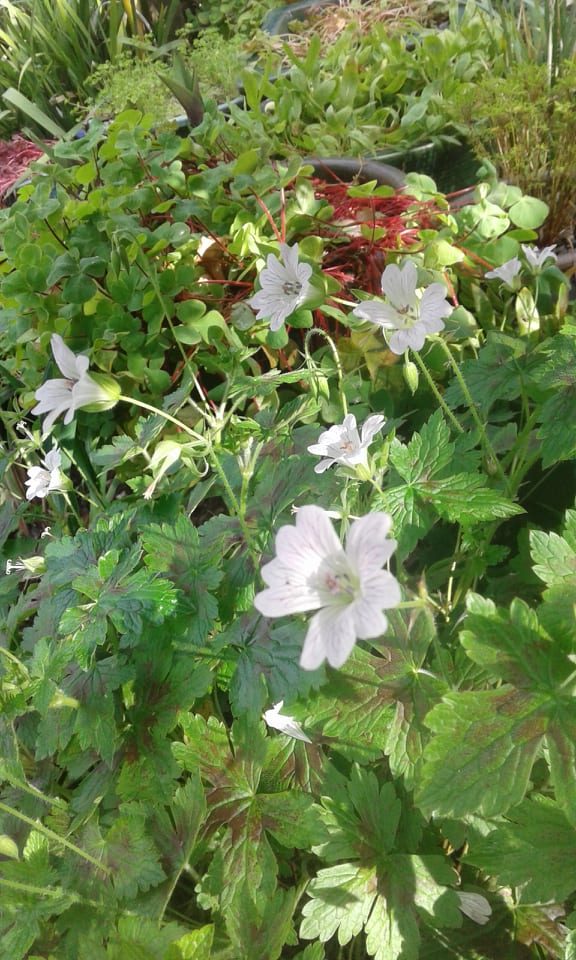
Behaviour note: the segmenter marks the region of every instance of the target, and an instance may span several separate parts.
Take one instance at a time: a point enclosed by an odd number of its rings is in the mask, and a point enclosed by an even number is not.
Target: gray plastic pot
[[[364,183],[375,180],[379,186],[389,186],[395,189],[402,189],[405,185],[405,173],[394,166],[376,161],[347,158],[335,158],[303,157],[303,162],[312,166],[316,177],[328,183],[342,182],[349,183],[355,182]]]

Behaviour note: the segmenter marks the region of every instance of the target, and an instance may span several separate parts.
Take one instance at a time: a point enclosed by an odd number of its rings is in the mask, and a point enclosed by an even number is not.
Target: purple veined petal
[[[398,323],[401,318],[397,310],[392,306],[379,301],[371,300],[367,300],[357,305],[352,312],[354,316],[371,322],[379,325],[385,329],[395,329]]]
[[[317,592],[312,589],[305,583],[294,583],[289,581],[270,586],[256,594],[254,601],[255,608],[265,617],[279,617],[316,610],[320,607],[322,602]]]
[[[401,310],[407,307],[414,307],[417,303],[417,268],[411,260],[406,260],[401,268],[396,264],[389,264],[385,269],[382,275],[381,282],[382,291],[394,307]]]
[[[357,600],[352,606],[354,631],[358,639],[376,639],[384,635],[388,626],[388,621],[381,608],[372,603],[361,600]]]
[[[332,523],[326,511],[314,505],[307,505],[300,508],[296,515],[296,523],[294,527],[286,525],[279,530],[276,539],[276,548],[277,556],[282,558],[283,562],[296,565],[302,562],[302,558],[316,558],[319,565],[328,556],[343,553],[342,545],[334,530]]]
[[[419,350],[423,347],[426,337],[426,333],[423,327],[416,323],[412,327],[395,331],[390,337],[388,343],[389,349],[394,353],[401,356],[409,348],[415,350]]]
[[[45,467],[48,471],[52,471],[61,468],[61,452],[57,446],[49,451],[44,460]]]
[[[350,655],[354,647],[356,639],[353,626],[353,615],[350,607],[335,607],[323,607],[311,619],[300,659],[300,664],[304,669],[313,670],[319,667],[326,659],[331,666],[338,668],[343,665]]]
[[[375,512],[355,520],[351,525],[347,534],[346,543],[346,554],[354,567],[363,577],[368,573],[379,571],[392,555],[397,545],[397,541],[387,537],[393,522],[388,514],[381,512]]]
[[[85,374],[72,386],[73,411],[93,404],[110,402],[110,394],[87,374]]]
[[[387,570],[382,570],[365,579],[366,596],[368,601],[382,610],[392,609],[402,602],[402,591],[399,583],[395,576]]]
[[[427,321],[431,319],[437,320],[444,317],[448,317],[453,312],[454,308],[446,299],[446,290],[441,283],[432,283],[424,292],[420,301],[419,318],[422,321]]]
[[[324,472],[337,462],[333,459],[324,459],[314,466],[314,473],[320,474],[324,473]]]
[[[307,263],[299,262],[298,255],[298,242],[291,247],[281,241],[279,245],[283,261],[286,267],[286,271],[296,277],[304,285],[309,279],[313,271],[311,266]]]
[[[89,362],[89,358],[84,355],[75,355],[65,343],[62,337],[58,334],[51,335],[51,347],[54,358],[60,370],[66,379],[73,380],[78,380],[88,370]]]
[[[419,323],[427,335],[439,333],[446,328],[442,319],[435,317],[430,317],[430,318],[419,321]]]
[[[64,409],[72,405],[72,386],[70,381],[61,379],[49,379],[35,392],[35,398],[38,402],[31,412],[32,414],[39,415],[51,411],[56,407]]]
[[[372,415],[365,421],[361,429],[361,441],[362,445],[368,445],[374,437],[382,428],[385,422],[384,416],[380,415]]]
[[[299,263],[298,259],[299,249],[298,242],[291,246],[286,243],[281,241],[279,244],[280,253],[285,266],[292,271],[296,272]]]

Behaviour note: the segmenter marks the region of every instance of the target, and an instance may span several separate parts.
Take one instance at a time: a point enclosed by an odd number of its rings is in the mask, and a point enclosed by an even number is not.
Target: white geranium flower
[[[417,268],[411,260],[406,260],[402,268],[395,264],[389,264],[384,270],[381,280],[382,291],[389,303],[374,300],[364,301],[353,309],[354,315],[380,325],[384,330],[394,330],[388,341],[389,350],[398,355],[402,355],[406,349],[420,350],[423,346],[427,335],[440,332],[444,327],[443,318],[452,314],[453,308],[446,300],[446,290],[443,284],[434,282],[422,291],[417,286]]]
[[[321,461],[314,468],[316,473],[322,473],[335,463],[353,467],[360,465],[367,467],[368,463],[368,448],[375,435],[382,427],[385,421],[384,417],[380,415],[370,416],[363,424],[360,437],[357,427],[356,419],[353,414],[348,414],[341,425],[335,425],[320,435],[317,443],[307,447],[309,453],[327,458]]]
[[[547,260],[550,259],[557,263],[558,258],[555,252],[556,244],[540,249],[528,245],[522,244],[521,249],[533,273],[537,274],[541,272],[542,268]]]
[[[295,739],[310,743],[312,742],[309,737],[305,734],[300,725],[293,717],[282,715],[281,712],[284,702],[282,699],[270,709],[264,712],[263,717],[268,727],[275,729]]]
[[[116,403],[120,393],[119,387],[109,378],[99,376],[98,382],[88,374],[89,358],[84,355],[76,355],[68,348],[59,334],[53,334],[51,338],[51,346],[54,358],[65,379],[48,379],[35,393],[35,399],[39,402],[32,410],[33,415],[49,414],[44,418],[42,434],[46,438],[60,414],[65,413],[64,424],[70,424],[77,409],[95,404],[101,409],[108,409]]]
[[[485,273],[485,279],[500,279],[506,287],[513,291],[518,290],[520,286],[520,280],[519,275],[522,269],[521,263],[518,257],[514,257],[500,266]]]
[[[326,658],[332,667],[341,667],[351,653],[357,639],[375,639],[386,631],[387,621],[383,611],[397,605],[401,598],[400,587],[394,576],[382,568],[396,548],[396,540],[386,539],[391,526],[391,519],[386,513],[372,513],[353,522],[348,532],[345,549],[341,544],[325,510],[317,506],[307,504],[298,510],[295,526],[282,526],[276,537],[276,557],[262,568],[261,573],[267,588],[256,595],[254,602],[257,610],[266,617],[276,617],[317,610],[310,622],[300,660],[301,667],[311,670],[320,666]]]
[[[305,300],[310,290],[309,278],[312,274],[312,267],[308,264],[298,262],[298,243],[291,247],[284,243],[280,243],[280,251],[284,264],[273,254],[268,254],[266,267],[259,273],[260,290],[253,297],[246,301],[257,312],[256,319],[269,319],[272,332],[279,330],[286,320]]]
[[[48,453],[43,461],[43,467],[34,466],[28,469],[28,479],[24,482],[28,488],[26,492],[26,499],[31,500],[37,497],[42,499],[52,492],[60,492],[64,489],[65,479],[61,472],[61,455],[60,450],[56,447]]]

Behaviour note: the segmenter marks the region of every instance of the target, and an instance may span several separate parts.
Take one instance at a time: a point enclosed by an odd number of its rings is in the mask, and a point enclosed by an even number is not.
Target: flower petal
[[[353,310],[353,315],[361,319],[367,320],[381,326],[385,329],[395,329],[400,319],[402,319],[394,307],[381,301],[371,300],[367,300],[357,305]]]
[[[70,380],[77,380],[87,371],[89,364],[89,358],[84,355],[75,355],[65,343],[62,337],[58,334],[51,335],[51,347],[54,358],[58,366],[64,377]]]
[[[361,442],[363,446],[369,445],[373,438],[381,429],[385,422],[384,416],[380,415],[372,415],[365,421],[361,429]]]
[[[346,554],[354,567],[363,575],[380,570],[396,549],[397,541],[387,537],[392,525],[391,517],[383,512],[375,512],[355,520],[351,525],[347,535],[346,544]]]
[[[337,668],[343,665],[350,655],[354,647],[356,639],[353,623],[353,613],[350,607],[326,607],[318,611],[311,620],[304,644],[299,664],[305,669],[310,670],[316,669],[326,659],[330,665]]]
[[[389,264],[383,272],[381,280],[382,291],[394,307],[400,310],[409,307],[414,307],[417,303],[416,291],[417,287],[417,269],[413,261],[406,259],[401,269],[397,264]]]

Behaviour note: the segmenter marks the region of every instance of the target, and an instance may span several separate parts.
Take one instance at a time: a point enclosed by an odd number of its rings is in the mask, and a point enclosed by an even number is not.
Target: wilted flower
[[[358,465],[367,466],[368,462],[367,450],[375,435],[382,427],[385,421],[383,415],[372,415],[363,424],[360,437],[357,427],[356,419],[353,414],[348,414],[341,425],[335,425],[320,435],[317,443],[310,446],[306,449],[312,454],[324,457],[314,468],[316,473],[322,473],[335,463],[353,467]]]
[[[396,606],[401,600],[400,586],[394,576],[382,568],[396,548],[396,540],[386,539],[391,526],[391,519],[386,513],[372,513],[353,522],[348,532],[345,549],[340,542],[326,511],[318,506],[308,505],[298,509],[295,526],[282,526],[276,537],[276,557],[262,568],[261,573],[267,588],[256,595],[254,603],[260,613],[270,618],[317,610],[310,622],[299,664],[306,669],[316,669],[326,658],[333,667],[341,667],[349,656],[357,639],[372,639],[381,636],[387,628],[387,620],[382,611]]]
[[[309,743],[313,742],[303,731],[300,725],[293,717],[285,716],[280,713],[285,702],[281,700],[270,709],[264,712],[263,716],[266,724],[270,727],[279,731],[295,739]]]
[[[310,289],[309,279],[312,274],[312,267],[308,264],[298,262],[298,243],[291,247],[285,243],[279,243],[283,263],[273,254],[268,254],[266,267],[259,273],[260,290],[253,297],[246,301],[257,312],[256,319],[269,319],[271,331],[278,331],[287,318],[305,301]]]
[[[43,467],[33,466],[28,469],[28,479],[24,482],[28,488],[26,492],[26,499],[31,500],[36,497],[43,499],[51,492],[61,492],[64,488],[65,479],[60,471],[61,461],[61,453],[56,446],[48,453],[43,461]]]
[[[457,891],[457,895],[459,899],[459,907],[461,912],[480,925],[486,924],[490,918],[492,911],[489,901],[483,895],[471,892],[465,892]]]
[[[519,275],[522,268],[521,263],[518,257],[514,257],[500,266],[489,271],[485,275],[485,279],[500,279],[506,287],[513,291],[519,289],[520,285]]]
[[[38,556],[34,556],[27,558],[19,558],[15,561],[7,559],[5,571],[8,576],[13,572],[25,572],[32,577],[40,576],[45,572],[46,566],[44,557]]]
[[[64,423],[69,424],[72,420],[77,409],[94,405],[100,410],[108,409],[115,405],[120,395],[120,388],[112,378],[101,375],[92,376],[88,374],[89,358],[84,355],[75,355],[66,345],[60,335],[54,333],[51,338],[51,348],[56,362],[65,379],[48,379],[35,393],[35,399],[39,402],[32,410],[33,414],[48,414],[43,421],[43,437],[47,436],[58,417],[65,412]]]
[[[424,344],[427,335],[440,332],[444,327],[443,318],[449,316],[454,308],[446,301],[446,290],[442,283],[434,282],[422,291],[417,285],[417,268],[411,260],[406,260],[402,268],[395,264],[389,264],[382,273],[381,284],[382,291],[389,303],[373,300],[363,302],[354,308],[353,315],[380,325],[384,330],[394,330],[388,341],[389,349],[397,355],[403,354],[407,348],[419,351]]]
[[[539,249],[528,245],[522,244],[521,249],[530,267],[535,274],[539,273],[547,260],[552,259],[555,263],[558,258],[555,252],[556,244]]]

